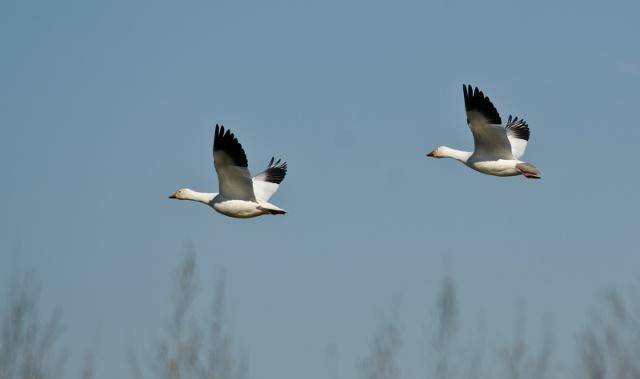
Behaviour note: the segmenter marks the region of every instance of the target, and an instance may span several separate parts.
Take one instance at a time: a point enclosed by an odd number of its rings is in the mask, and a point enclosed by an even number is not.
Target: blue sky
[[[356,360],[364,355],[378,312],[400,297],[399,315],[405,338],[402,360],[404,377],[416,377],[424,371],[425,325],[440,280],[449,270],[456,277],[462,305],[462,322],[472,326],[482,317],[497,339],[510,336],[516,302],[523,299],[533,328],[552,318],[560,353],[570,358],[578,331],[597,292],[610,285],[626,286],[637,280],[640,257],[638,246],[637,116],[640,83],[639,2],[398,1],[331,1],[57,2],[4,0],[0,5],[0,159],[3,179],[0,194],[0,288],[4,292],[13,272],[35,269],[44,284],[43,309],[62,308],[66,327],[64,342],[70,348],[69,373],[77,371],[85,349],[95,350],[98,378],[121,377],[127,373],[125,351],[132,334],[141,345],[155,336],[167,314],[171,270],[181,261],[188,240],[197,248],[203,288],[221,266],[229,276],[229,315],[237,342],[249,350],[252,378],[325,378],[326,346],[336,346],[340,377],[354,378]],[[170,201],[166,197],[178,187],[218,191],[211,159],[212,127],[218,122],[233,130],[245,148],[251,170],[261,170],[273,154],[289,161],[289,174],[273,202],[290,212],[286,216],[241,220],[227,219],[198,204]],[[543,171],[542,181],[484,176],[453,162],[427,159],[423,155],[439,144],[470,150],[474,144],[465,123],[461,84],[478,85],[491,98],[504,119],[510,113],[527,119],[533,134],[525,157]]]

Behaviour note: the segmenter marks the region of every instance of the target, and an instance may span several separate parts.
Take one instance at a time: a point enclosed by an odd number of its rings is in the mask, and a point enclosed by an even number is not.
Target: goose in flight
[[[464,99],[468,125],[473,135],[475,148],[473,152],[462,151],[445,146],[439,146],[426,156],[437,158],[452,158],[461,162],[473,169],[486,174],[498,176],[510,176],[523,175],[528,178],[541,179],[541,173],[534,165],[520,160],[524,153],[530,136],[528,124],[522,119],[510,115],[504,128],[499,114],[489,99],[476,86],[474,90],[470,85],[463,85]]]
[[[268,202],[270,198],[278,189],[286,174],[287,168],[287,163],[271,158],[266,169],[252,178],[249,172],[247,159],[243,148],[232,132],[221,125],[216,125],[213,146],[213,160],[219,183],[219,193],[200,193],[187,188],[180,189],[168,197],[173,199],[197,201],[210,206],[216,211],[224,215],[236,218],[250,218],[268,214],[274,215],[287,213],[284,210]]]

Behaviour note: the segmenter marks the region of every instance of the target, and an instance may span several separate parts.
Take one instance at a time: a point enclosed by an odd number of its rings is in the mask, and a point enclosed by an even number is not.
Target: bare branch
[[[82,371],[82,379],[93,379],[94,375],[93,373],[94,371],[93,367],[94,365],[94,358],[93,353],[89,352],[85,353],[84,364]]]
[[[363,379],[396,379],[400,377],[400,371],[397,361],[397,357],[401,344],[401,338],[398,326],[394,318],[381,318],[377,330],[372,339],[368,356],[361,361],[360,368],[360,374]]]
[[[198,286],[196,255],[191,249],[175,272],[174,285],[171,296],[173,308],[165,335],[156,344],[151,366],[153,374],[148,376],[170,379],[244,379],[248,372],[248,361],[245,354],[234,355],[231,336],[227,331],[225,316],[226,279],[224,273],[220,273],[213,292],[213,302],[209,315],[204,322],[200,321],[194,311]],[[131,373],[134,378],[143,378],[145,374],[138,361],[133,347],[129,356]]]
[[[40,286],[33,274],[25,274],[20,278],[15,280],[11,285],[7,299],[6,309],[0,325],[0,378],[13,379],[23,378],[34,379],[40,379],[57,378],[61,376],[66,354],[57,350],[56,345],[61,332],[60,312],[54,312],[47,321],[43,322],[40,317],[38,307],[40,291]]]
[[[226,285],[226,275],[224,271],[220,271],[214,292],[213,304],[210,319],[207,323],[209,335],[208,343],[206,349],[204,364],[204,378],[239,379],[245,378],[248,374],[248,362],[244,354],[237,358],[234,357],[232,339],[226,330],[225,309]]]
[[[540,379],[551,378],[555,374],[552,369],[553,365],[551,360],[554,346],[553,336],[549,326],[545,326],[540,343],[537,349],[531,348],[534,344],[527,338],[526,327],[526,310],[523,302],[520,302],[517,307],[516,320],[516,328],[513,342],[507,346],[499,349],[499,356],[503,364],[505,377],[511,379]]]
[[[457,296],[453,280],[450,275],[446,275],[443,279],[434,311],[434,318],[435,330],[432,340],[432,348],[434,353],[433,362],[433,377],[437,379],[448,379],[453,377],[456,370],[455,364],[451,358],[452,351],[455,347],[455,340],[458,329],[458,309]]]
[[[593,313],[591,319],[579,339],[579,351],[581,360],[579,370],[581,376],[591,379],[640,379],[640,312],[637,307],[640,303],[637,298],[628,300],[617,290],[613,289],[606,292],[600,301],[599,306]],[[629,300],[638,302],[635,308],[630,305]]]

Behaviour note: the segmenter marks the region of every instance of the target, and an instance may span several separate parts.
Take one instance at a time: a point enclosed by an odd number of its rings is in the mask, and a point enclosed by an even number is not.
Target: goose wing
[[[511,114],[505,126],[507,137],[511,146],[511,150],[513,155],[516,159],[520,159],[524,155],[530,135],[530,131],[527,123],[524,119],[520,119],[517,117],[512,118]]]
[[[475,148],[474,155],[485,156],[491,159],[514,159],[511,147],[510,142],[507,136],[506,129],[501,126],[501,119],[499,114],[489,98],[484,95],[476,86],[474,90],[470,85],[463,85],[464,99],[468,125],[473,135]]]
[[[253,177],[253,188],[257,201],[262,202],[267,202],[270,198],[278,189],[280,184],[285,178],[287,170],[287,163],[280,160],[275,161],[274,157],[272,157],[266,169]]]
[[[215,169],[218,176],[220,196],[228,200],[238,200],[255,201],[252,179],[248,169],[248,164],[245,152],[233,133],[229,130],[225,130],[224,126],[216,125],[214,137],[213,156]]]

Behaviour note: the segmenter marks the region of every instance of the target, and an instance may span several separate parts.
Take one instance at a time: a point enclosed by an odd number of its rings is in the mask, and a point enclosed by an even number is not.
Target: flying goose
[[[271,196],[277,191],[287,172],[287,163],[271,158],[266,169],[252,178],[249,172],[247,159],[244,150],[232,132],[221,125],[216,125],[213,146],[213,160],[219,183],[219,193],[203,193],[194,191],[188,188],[179,189],[168,198],[195,201],[209,205],[216,211],[224,215],[236,218],[250,218],[268,214],[286,214],[284,210],[268,202]]]
[[[510,176],[523,175],[528,178],[541,179],[541,173],[534,165],[519,160],[524,154],[530,135],[529,127],[525,120],[510,115],[504,128],[499,114],[489,98],[484,95],[478,88],[472,89],[471,85],[463,85],[464,99],[468,125],[473,135],[475,148],[473,152],[462,151],[444,146],[439,146],[426,156],[437,158],[453,158],[473,169],[486,174],[498,176]]]

